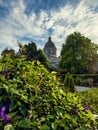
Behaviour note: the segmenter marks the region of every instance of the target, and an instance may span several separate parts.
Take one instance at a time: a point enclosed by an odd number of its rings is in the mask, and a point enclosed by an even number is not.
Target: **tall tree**
[[[98,49],[98,45],[91,42],[91,40],[86,37],[82,36],[80,33],[76,32],[73,32],[75,33],[69,35],[66,40],[65,44],[62,45],[61,54],[61,59],[59,65],[60,68],[62,69],[66,69],[72,73],[83,73],[87,72],[86,73],[90,71],[89,68],[89,66],[92,62],[94,65],[98,59],[98,53],[97,55]]]
[[[38,51],[36,44],[37,43],[32,42],[24,45],[23,45],[20,43],[18,43],[19,47],[19,51],[20,55],[25,55],[27,60],[31,60],[29,61],[35,60],[39,60],[44,66],[45,64],[46,69],[47,68],[49,67],[49,63],[48,59],[45,55],[43,51],[40,49]]]

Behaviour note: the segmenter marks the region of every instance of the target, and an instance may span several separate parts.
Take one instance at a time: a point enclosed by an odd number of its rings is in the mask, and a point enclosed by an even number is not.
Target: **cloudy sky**
[[[65,42],[67,36],[75,31],[79,32],[83,35],[91,39],[93,42],[98,43],[98,0],[0,0],[0,52],[5,48],[13,48],[17,51],[18,50],[17,41],[22,42],[22,44],[25,44],[31,41],[34,41],[37,45],[37,47],[42,49],[47,41],[48,37],[51,36],[52,40],[55,44],[58,50],[58,55],[59,55],[62,44],[63,43]]]

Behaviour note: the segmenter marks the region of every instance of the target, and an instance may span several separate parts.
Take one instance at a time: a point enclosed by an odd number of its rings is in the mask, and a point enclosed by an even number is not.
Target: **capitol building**
[[[48,40],[44,46],[43,50],[44,50],[45,55],[48,57],[51,67],[58,68],[59,58],[57,56],[57,49],[54,43],[52,41],[50,36],[48,39]]]

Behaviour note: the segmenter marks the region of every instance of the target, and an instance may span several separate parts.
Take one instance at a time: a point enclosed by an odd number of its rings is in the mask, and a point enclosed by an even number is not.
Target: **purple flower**
[[[78,115],[79,114],[79,110],[75,111],[75,114]]]
[[[8,123],[11,119],[6,113],[4,116],[3,122],[4,124]]]
[[[0,116],[3,120],[4,125],[5,124],[7,123],[12,119],[5,113],[8,111],[9,107],[9,105],[7,104],[3,106],[0,111]]]
[[[5,113],[6,109],[6,106],[4,106],[1,108],[1,112],[4,113]]]
[[[90,110],[90,108],[86,106],[84,108],[85,113],[87,110]]]

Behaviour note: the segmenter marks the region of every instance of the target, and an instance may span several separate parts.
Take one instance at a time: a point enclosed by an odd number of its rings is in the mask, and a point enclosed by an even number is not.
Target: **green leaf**
[[[10,111],[13,111],[16,107],[17,109],[17,104],[15,102],[11,101],[10,105],[10,109],[9,107]]]
[[[23,116],[26,116],[27,112],[27,109],[23,104],[19,109]]]
[[[50,130],[49,126],[48,126],[45,124],[41,126],[38,128],[41,130]]]
[[[7,124],[4,128],[4,130],[15,130],[13,126],[11,124]]]
[[[47,117],[50,119],[54,119],[55,116],[53,115],[48,115]]]
[[[18,125],[19,127],[24,128],[31,128],[31,121],[29,119],[25,118],[26,119],[21,120]]]
[[[7,115],[11,116],[9,117],[13,117],[17,115],[16,114],[19,112],[17,111],[15,112],[13,112]]]

